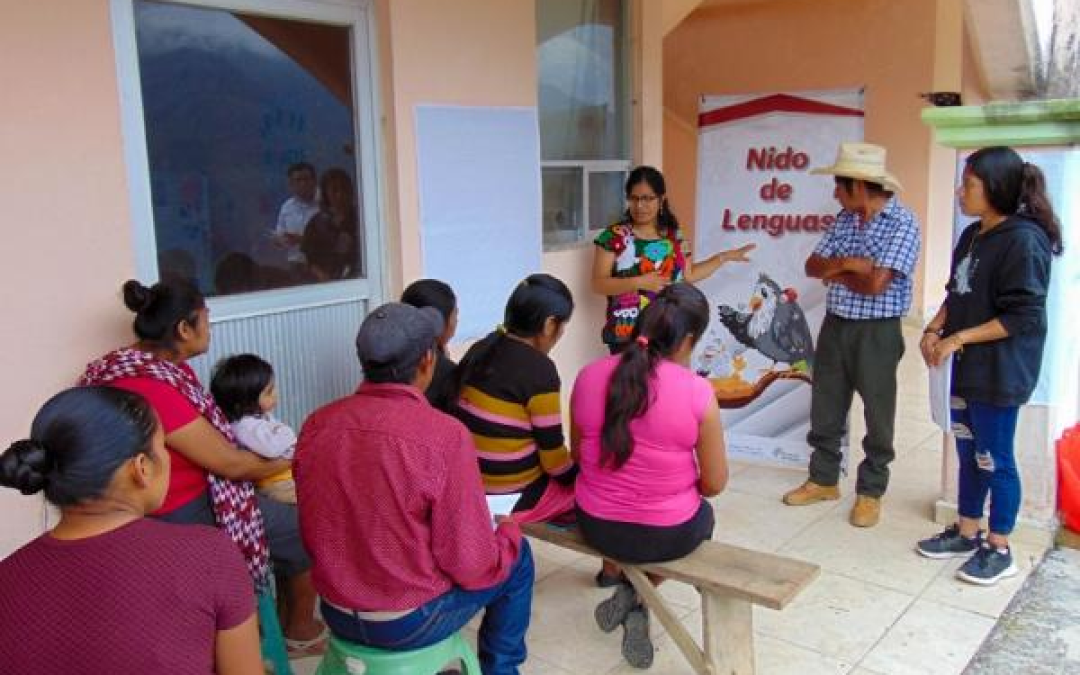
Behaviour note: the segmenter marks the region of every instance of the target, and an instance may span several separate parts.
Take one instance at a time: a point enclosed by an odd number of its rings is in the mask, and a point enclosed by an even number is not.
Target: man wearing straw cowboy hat
[[[919,228],[913,213],[892,196],[902,188],[896,178],[886,170],[886,149],[874,144],[841,142],[835,164],[810,171],[835,176],[834,196],[842,208],[833,227],[826,232],[804,265],[807,276],[821,279],[827,287],[827,312],[819,333],[814,359],[811,428],[806,440],[813,448],[807,481],[782,497],[786,504],[796,506],[840,498],[838,484],[842,458],[841,445],[854,392],[863,400],[867,430],[863,442],[865,457],[858,467],[857,497],[848,520],[856,527],[871,527],[879,521],[881,500],[888,486],[889,464],[896,454],[893,445],[896,399],[896,373],[904,348],[900,322],[911,306],[914,271],[920,248]]]

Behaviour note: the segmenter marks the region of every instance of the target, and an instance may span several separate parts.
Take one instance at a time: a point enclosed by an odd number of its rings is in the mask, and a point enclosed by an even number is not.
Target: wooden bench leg
[[[752,605],[747,601],[735,598],[719,596],[699,589],[702,597],[703,619],[703,640],[705,659],[714,675],[752,675],[755,671],[755,665]]]
[[[681,622],[668,608],[662,597],[645,574],[635,567],[623,566],[623,573],[633,585],[639,596],[664,627],[697,675],[713,675],[708,667],[705,655],[695,642]]]

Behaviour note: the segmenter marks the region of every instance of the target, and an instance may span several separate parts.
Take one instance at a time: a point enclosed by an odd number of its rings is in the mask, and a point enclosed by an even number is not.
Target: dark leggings
[[[658,526],[602,519],[591,516],[579,507],[576,510],[578,526],[585,541],[607,558],[630,564],[641,564],[668,561],[684,557],[694,550],[703,542],[711,538],[714,527],[714,515],[711,505],[702,498],[698,511],[688,520],[681,524],[669,526]]]

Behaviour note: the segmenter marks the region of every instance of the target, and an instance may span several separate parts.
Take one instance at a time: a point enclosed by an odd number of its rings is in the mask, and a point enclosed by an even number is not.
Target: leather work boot
[[[830,501],[839,499],[840,495],[839,490],[837,486],[821,486],[807,479],[801,486],[786,493],[782,499],[785,504],[793,506],[798,506],[807,505],[823,501]]]
[[[866,528],[875,526],[879,522],[881,499],[864,495],[857,495],[855,503],[850,513],[849,520],[850,524],[854,526]]]

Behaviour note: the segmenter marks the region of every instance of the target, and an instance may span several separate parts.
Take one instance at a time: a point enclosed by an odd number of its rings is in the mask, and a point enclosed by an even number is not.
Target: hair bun
[[[141,312],[147,308],[152,301],[152,290],[136,280],[132,279],[125,282],[122,288],[124,302],[127,308],[136,313]]]
[[[53,469],[53,461],[45,447],[37,441],[26,439],[14,442],[0,457],[0,484],[17,489],[24,495],[32,495],[44,489],[48,481],[47,474]]]

